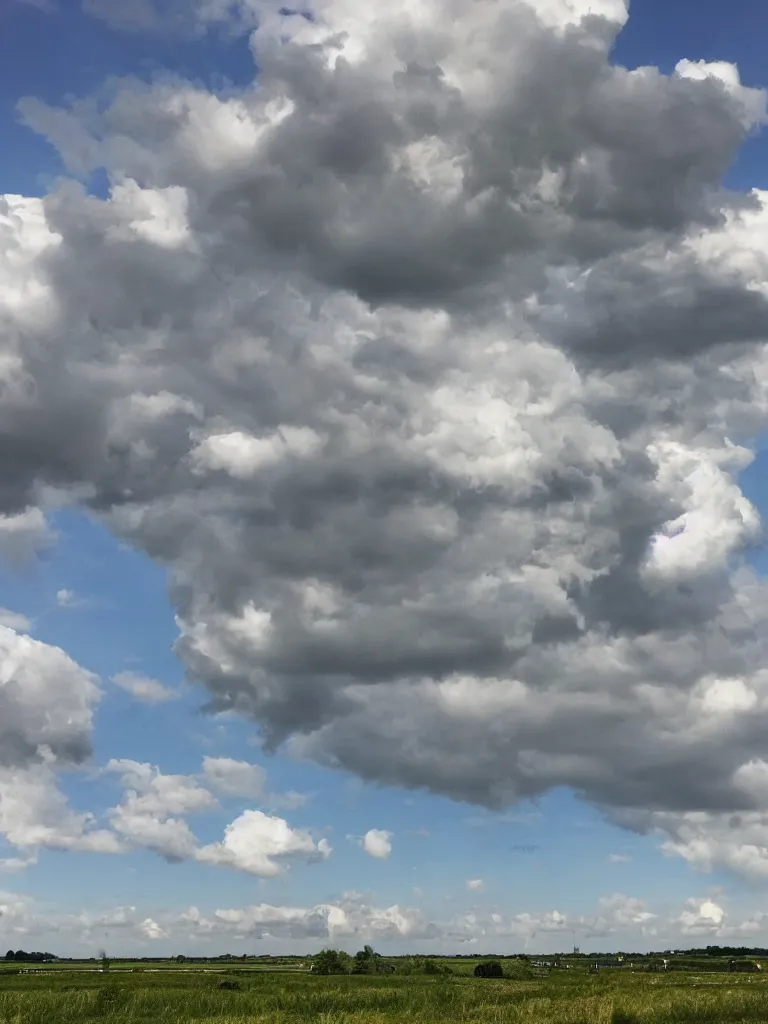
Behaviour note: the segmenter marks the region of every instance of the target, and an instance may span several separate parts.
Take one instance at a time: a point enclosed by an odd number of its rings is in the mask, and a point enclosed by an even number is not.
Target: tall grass
[[[694,1024],[741,1024],[768,1020],[768,981],[759,977],[611,975],[593,977],[566,973],[528,982],[482,980],[458,976],[449,978],[407,977],[356,977],[328,978],[260,972],[222,975],[189,973],[167,974],[84,975],[62,971],[39,975],[0,977],[0,1024],[88,1024],[107,1021],[122,1024],[295,1024],[309,1020],[321,1024],[432,1024],[465,1021],[474,1024]]]

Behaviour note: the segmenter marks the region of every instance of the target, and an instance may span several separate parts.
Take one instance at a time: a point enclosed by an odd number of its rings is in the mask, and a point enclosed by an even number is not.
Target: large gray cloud
[[[743,87],[733,66],[682,62],[672,75],[611,66],[607,55],[627,13],[618,0],[595,4],[421,1],[368,18],[341,0],[322,0],[311,18],[278,15],[256,2],[240,4],[261,74],[254,88],[221,98],[180,81],[112,83],[102,95],[59,111],[25,100],[26,121],[56,144],[75,174],[106,166],[113,186],[106,203],[65,182],[42,201],[7,197],[0,208],[4,266],[0,294],[0,511],[17,516],[57,490],[72,491],[120,535],[168,567],[180,624],[179,655],[218,708],[235,708],[259,724],[266,742],[374,779],[495,806],[566,784],[635,827],[655,827],[632,814],[766,810],[760,791],[743,785],[743,766],[766,760],[767,688],[762,673],[767,587],[741,564],[762,526],[737,484],[767,414],[765,197],[730,194],[720,182],[744,138],[764,120],[765,95]],[[219,17],[211,3],[194,9],[203,21]]]
[[[56,760],[68,763],[82,762],[90,753],[90,736],[94,709],[100,694],[94,677],[70,659],[61,649],[43,643],[5,626],[0,626],[0,769],[11,766],[23,766]]]

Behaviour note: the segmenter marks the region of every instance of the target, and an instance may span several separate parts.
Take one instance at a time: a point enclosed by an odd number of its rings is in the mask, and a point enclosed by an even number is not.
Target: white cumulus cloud
[[[332,852],[330,845],[324,838],[317,843],[308,832],[292,828],[284,819],[256,810],[247,810],[226,827],[223,841],[205,846],[198,851],[197,859],[204,863],[228,866],[244,872],[268,878],[282,875],[291,859],[314,861],[326,859]]]
[[[371,829],[364,835],[360,841],[363,850],[370,856],[374,858],[383,860],[388,858],[392,850],[392,833],[385,830]]]

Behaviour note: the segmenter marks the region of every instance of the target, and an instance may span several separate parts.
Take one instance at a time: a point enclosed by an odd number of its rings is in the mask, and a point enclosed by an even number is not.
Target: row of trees
[[[710,945],[703,949],[694,949],[685,951],[687,955],[718,957],[722,958],[745,957],[768,957],[768,952],[765,948],[751,947],[735,947]]]
[[[30,962],[47,962],[55,959],[55,955],[45,952],[28,952],[21,950],[14,951],[8,950],[5,957],[5,961]]]
[[[325,949],[314,957],[312,963],[313,973],[325,975],[356,974],[380,974],[387,973],[410,974],[419,973],[439,975],[452,973],[450,969],[426,958],[412,957],[398,958],[395,966],[377,954],[369,944],[352,956],[337,949]]]
[[[441,976],[451,975],[453,971],[450,967],[431,958],[415,956],[398,957],[394,962],[389,962],[376,953],[371,946],[367,945],[352,957],[344,951],[333,949],[325,949],[314,957],[312,963],[312,973],[324,975],[369,974],[395,973],[401,975],[410,975],[419,974]],[[516,961],[508,962],[503,965],[496,961],[482,962],[477,965],[474,972],[476,977],[493,978],[522,978],[533,977],[533,972],[527,962],[527,958],[520,958]]]

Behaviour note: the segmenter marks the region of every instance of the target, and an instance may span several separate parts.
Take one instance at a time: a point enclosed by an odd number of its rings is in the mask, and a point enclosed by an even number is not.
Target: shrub
[[[489,962],[479,963],[475,968],[473,976],[483,978],[502,978],[504,975],[501,964],[493,961]]]
[[[535,976],[533,969],[524,961],[511,961],[506,963],[503,970],[504,977],[513,980],[532,980]]]

